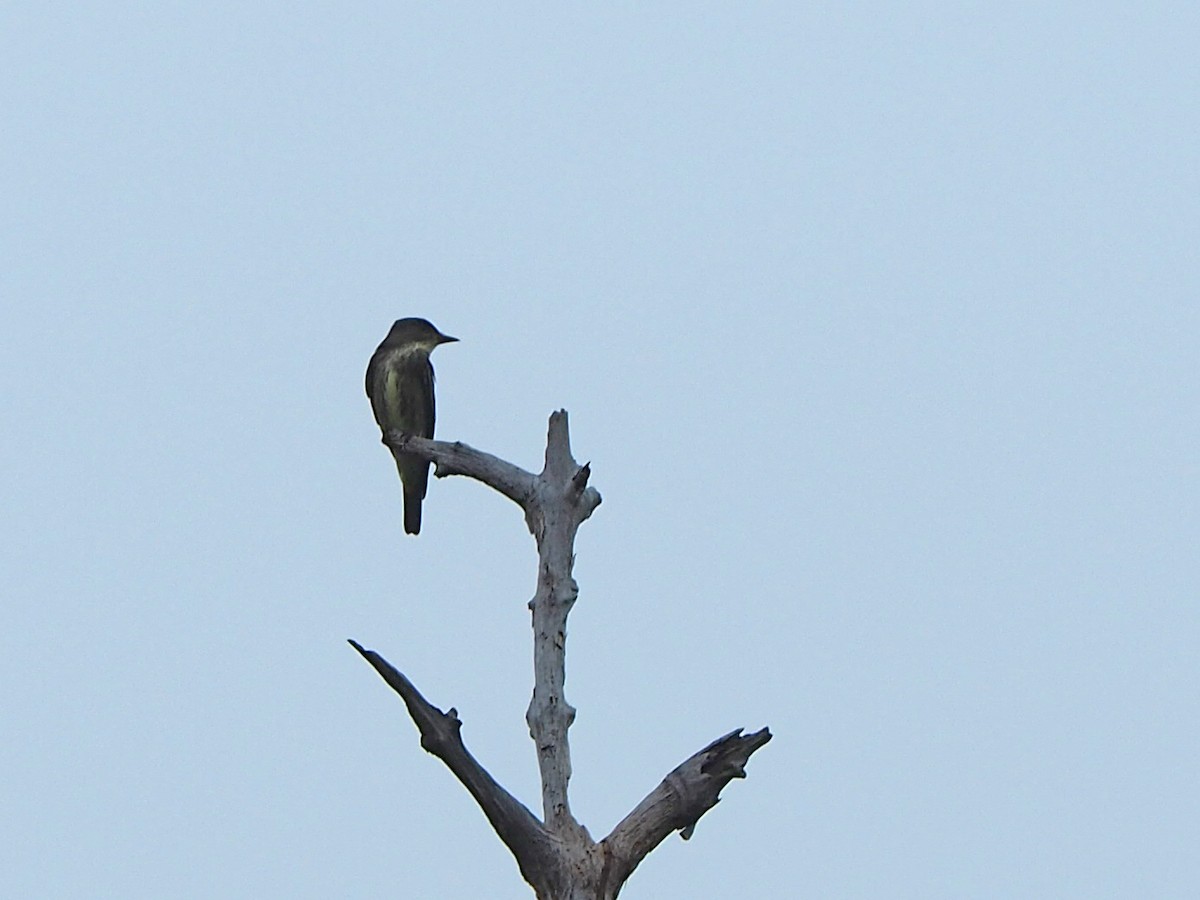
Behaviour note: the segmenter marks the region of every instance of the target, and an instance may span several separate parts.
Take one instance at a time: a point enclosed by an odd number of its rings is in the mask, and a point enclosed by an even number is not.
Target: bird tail
[[[421,524],[422,502],[426,494],[428,479],[429,463],[406,454],[397,454],[396,459],[397,466],[403,486],[404,500],[404,526],[406,534],[419,535]]]
[[[417,535],[420,531],[423,493],[406,486],[404,492],[404,527],[407,534]]]

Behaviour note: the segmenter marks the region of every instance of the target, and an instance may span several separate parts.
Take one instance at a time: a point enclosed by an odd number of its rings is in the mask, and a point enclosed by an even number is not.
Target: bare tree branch
[[[601,843],[613,860],[613,876],[621,883],[625,881],[643,858],[672,831],[679,830],[685,840],[690,838],[700,817],[719,802],[719,793],[732,778],[745,778],[745,765],[751,755],[773,737],[767,728],[749,735],[742,735],[742,729],[737,729],[711,743],[677,767],[631,812],[625,817]]]
[[[565,649],[567,619],[580,591],[573,577],[575,534],[601,502],[600,494],[589,486],[590,464],[577,464],[571,453],[567,413],[560,410],[550,416],[543,471],[537,475],[459,442],[435,441],[388,431],[383,440],[394,451],[417,455],[436,464],[436,476],[465,475],[488,485],[521,505],[537,546],[539,561],[536,592],[529,603],[533,625],[535,686],[525,717],[538,754],[543,810],[543,822],[503,789],[464,748],[456,710],[444,713],[426,701],[407,678],[376,653],[350,641],[402,698],[420,732],[422,747],[442,760],[474,797],[541,900],[615,900],[622,886],[643,858],[673,830],[689,839],[699,818],[719,801],[719,793],[731,779],[744,777],[748,757],[772,738],[767,728],[746,736],[738,729],[713,742],[677,767],[602,842],[596,843],[571,813],[568,790],[572,772],[568,732],[577,712],[565,698]]]
[[[577,711],[565,699],[565,647],[567,618],[579,592],[572,574],[574,559],[573,544],[577,529],[601,501],[595,489],[586,488],[586,467],[579,466],[571,455],[567,414],[560,410],[550,417],[544,468],[538,479],[534,497],[525,514],[537,542],[539,561],[537,592],[529,604],[533,619],[535,688],[525,717],[537,749],[542,785],[544,820],[552,832],[592,841],[586,830],[572,817],[567,793],[571,767],[568,731]]]
[[[393,453],[404,452],[427,459],[435,464],[435,476],[441,478],[453,475],[463,475],[482,482],[525,508],[535,488],[535,476],[513,464],[460,442],[449,442],[427,439],[394,431],[387,431],[382,440]]]
[[[475,799],[498,835],[513,854],[526,881],[535,886],[558,880],[559,863],[554,841],[534,815],[491,777],[466,749],[461,737],[461,723],[454,708],[445,713],[428,702],[408,679],[377,652],[365,649],[353,639],[351,644],[401,697],[420,733],[422,748],[442,760]]]

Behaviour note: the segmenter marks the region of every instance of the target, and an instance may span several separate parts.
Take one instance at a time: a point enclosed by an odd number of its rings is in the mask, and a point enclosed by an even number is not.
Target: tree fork
[[[535,687],[525,718],[538,755],[542,794],[542,821],[497,783],[464,747],[457,711],[443,712],[428,702],[408,679],[376,652],[349,641],[402,698],[421,736],[421,747],[441,759],[470,793],[515,858],[522,875],[541,900],[613,900],[639,863],[673,830],[688,840],[701,816],[719,802],[719,793],[732,778],[744,778],[747,759],[772,738],[767,728],[743,736],[741,728],[722,736],[681,763],[599,843],[571,814],[568,793],[571,768],[568,732],[576,713],[565,698],[565,648],[567,619],[579,592],[573,574],[575,532],[601,502],[600,494],[588,485],[590,465],[577,463],[571,455],[567,413],[561,409],[550,416],[543,472],[537,475],[462,443],[431,440],[390,431],[382,438],[392,451],[410,453],[435,463],[435,476],[464,475],[484,483],[520,505],[537,546],[539,560],[537,589],[529,604],[534,635]]]

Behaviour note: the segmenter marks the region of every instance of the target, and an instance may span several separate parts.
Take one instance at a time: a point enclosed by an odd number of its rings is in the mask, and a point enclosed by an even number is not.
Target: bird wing
[[[377,423],[382,430],[398,429],[407,433],[428,438],[433,436],[435,419],[434,382],[433,369],[428,357],[397,353],[391,348],[380,347],[371,358],[366,372],[365,385]]]
[[[387,353],[382,345],[372,355],[367,368],[365,378],[365,385],[366,393],[371,403],[374,416],[381,429],[385,428],[386,412],[384,405],[385,401],[385,393],[383,380],[386,372],[386,359]]]
[[[400,408],[404,410],[403,417],[405,421],[402,430],[426,438],[433,438],[433,420],[437,418],[433,398],[433,367],[427,355],[421,358],[407,360],[398,388],[400,392]]]

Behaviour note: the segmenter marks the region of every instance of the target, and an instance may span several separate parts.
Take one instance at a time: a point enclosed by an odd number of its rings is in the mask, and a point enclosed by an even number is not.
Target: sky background
[[[458,707],[468,748],[516,795],[538,810],[537,764],[523,719],[532,686],[527,602],[535,587],[535,551],[517,506],[464,478],[432,482],[419,539],[403,535],[400,486],[362,390],[366,361],[394,318],[420,314],[462,341],[438,351],[439,433],[538,470],[550,411],[569,409],[574,449],[605,501],[577,536],[579,600],[570,620],[567,697],[580,710],[572,737],[574,812],[598,840],[680,761],[729,729],[770,727],[775,735],[686,843],[672,835],[635,871],[621,898],[1197,897],[1200,893],[1200,612],[1197,342],[1200,323],[1200,7],[1187,3],[525,4],[7,2],[0,13],[0,293],[4,297],[0,661],[0,895],[16,898],[530,898],[514,863],[461,786],[419,743],[401,702],[344,641],[378,649],[440,707]]]

